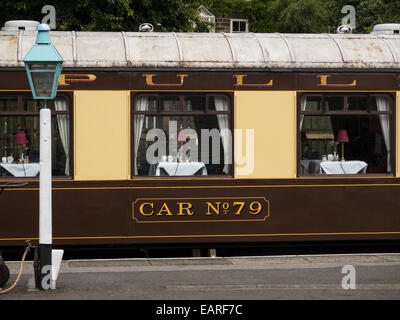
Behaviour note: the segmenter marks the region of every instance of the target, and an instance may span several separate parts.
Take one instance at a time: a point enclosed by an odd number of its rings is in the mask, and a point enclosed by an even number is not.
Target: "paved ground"
[[[56,289],[43,292],[34,289],[33,270],[32,262],[27,262],[20,282],[12,292],[0,296],[0,300],[41,299],[65,299],[82,300],[105,299],[144,300],[233,300],[308,299],[312,300],[329,299],[374,299],[400,299],[400,254],[371,254],[343,255],[336,255],[269,256],[253,257],[179,258],[153,258],[99,260],[75,260],[63,261]],[[355,276],[354,281],[355,289],[343,289],[342,282],[348,285],[353,284],[350,280],[350,271],[342,272],[345,265],[354,266]],[[11,273],[10,285],[16,277],[19,267],[18,262],[8,262]]]

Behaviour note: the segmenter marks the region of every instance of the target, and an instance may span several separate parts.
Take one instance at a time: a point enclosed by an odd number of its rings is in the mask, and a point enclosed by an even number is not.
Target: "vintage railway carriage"
[[[56,99],[52,102],[53,156],[53,236],[55,245],[128,244],[144,246],[152,244],[203,244],[264,243],[280,241],[392,240],[400,238],[400,37],[395,35],[317,34],[219,34],[161,33],[51,32],[52,41],[65,60]],[[0,182],[21,181],[28,183],[22,188],[6,188],[0,199],[0,246],[22,246],[25,239],[38,240],[39,104],[32,99],[22,59],[36,38],[36,31],[0,31]]]

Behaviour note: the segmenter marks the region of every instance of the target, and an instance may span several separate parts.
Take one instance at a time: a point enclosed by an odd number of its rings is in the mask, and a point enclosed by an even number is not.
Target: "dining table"
[[[0,166],[15,177],[33,177],[38,175],[40,171],[40,163],[0,163]]]
[[[156,176],[160,176],[161,174],[161,170],[164,170],[168,175],[173,176],[188,176],[196,174],[197,172],[201,170],[201,174],[203,175],[207,175],[207,170],[205,164],[202,162],[160,162],[157,167],[156,172]]]
[[[366,162],[357,160],[352,160],[350,161],[323,161],[319,164],[320,166],[320,173],[329,174],[359,174],[357,173],[365,174],[367,170],[368,165]]]

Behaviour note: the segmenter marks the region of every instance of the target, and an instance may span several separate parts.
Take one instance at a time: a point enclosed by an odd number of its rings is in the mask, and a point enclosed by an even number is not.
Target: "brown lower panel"
[[[54,244],[157,244],[188,243],[222,243],[288,241],[378,240],[400,239],[400,202],[398,198],[400,187],[398,179],[391,178],[361,179],[346,179],[312,180],[308,179],[278,180],[165,180],[94,182],[55,181],[53,185],[53,228]],[[23,245],[25,239],[38,239],[38,181],[32,181],[24,189],[7,189],[0,198],[0,246]]]

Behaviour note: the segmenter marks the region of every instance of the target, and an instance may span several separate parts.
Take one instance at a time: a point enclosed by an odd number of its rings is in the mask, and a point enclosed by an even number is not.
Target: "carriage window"
[[[324,98],[324,100],[328,110],[330,111],[334,111],[343,110],[344,108],[344,97],[340,96],[329,96]]]
[[[0,153],[1,157],[0,168],[0,177],[34,177],[39,175],[40,168],[39,161],[39,151],[40,133],[39,112],[41,107],[40,102],[33,100],[31,96],[20,96],[8,97],[4,96],[0,97]],[[52,172],[53,176],[70,176],[70,164],[69,160],[70,146],[70,118],[68,102],[65,97],[59,96],[48,104],[52,111]]]
[[[300,114],[299,118],[300,138],[300,152],[299,175],[357,174],[391,174],[393,169],[392,160],[393,151],[392,130],[392,101],[390,96],[377,94],[347,95],[333,95],[321,96],[322,102],[328,108],[318,109],[307,107],[317,99],[312,95],[305,95],[300,100]]]
[[[16,96],[0,96],[0,112],[11,111],[17,111],[18,105],[18,100]]]
[[[133,143],[134,145],[134,176],[165,176],[226,175],[231,173],[232,156],[231,151],[232,147],[231,126],[231,109],[228,97],[224,95],[191,94],[181,95],[159,94],[139,95],[135,97],[135,111],[133,116],[134,132]],[[149,109],[149,104],[154,100],[158,105],[155,112]]]
[[[157,101],[156,97],[153,97],[149,96],[146,101],[146,104],[141,104],[139,103],[135,105],[135,110],[138,111],[157,111]],[[142,108],[146,108],[144,110],[140,109]]]
[[[184,110],[187,111],[204,111],[206,105],[205,96],[187,96],[189,97],[185,97]]]
[[[322,97],[320,96],[309,96],[304,106],[305,109],[302,111],[318,111],[322,109]]]
[[[368,96],[349,96],[348,99],[348,104],[347,106],[349,110],[364,110],[364,111],[368,110]]]
[[[159,99],[160,103],[160,109],[163,111],[179,111],[180,109],[180,101],[179,97],[162,97]],[[146,105],[147,103],[147,98],[146,100]]]

